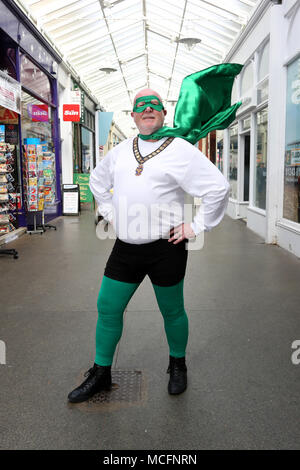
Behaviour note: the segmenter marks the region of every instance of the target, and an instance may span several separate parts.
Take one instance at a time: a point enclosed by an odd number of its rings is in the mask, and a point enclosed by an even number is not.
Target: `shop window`
[[[252,87],[253,87],[254,83],[253,64],[252,60],[249,64],[244,67],[242,76],[241,89],[241,95],[243,98]]]
[[[82,173],[90,173],[90,171],[93,167],[94,141],[93,132],[92,132],[84,127],[81,128],[82,151]]]
[[[0,240],[1,236],[13,231],[19,227],[19,217],[21,206],[21,193],[20,189],[21,185],[20,177],[19,158],[19,143],[18,114],[6,108],[0,107]]]
[[[268,116],[268,110],[266,107],[265,109],[257,113],[256,120],[257,123],[256,128],[256,163],[254,177],[254,206],[266,210],[266,188],[267,166],[267,138]]]
[[[230,184],[231,188],[230,193],[230,197],[237,200],[237,188],[238,166],[238,124],[230,128],[230,152],[229,157],[230,155],[229,173],[228,177]]]
[[[46,101],[51,102],[51,88],[49,79],[47,75],[37,66],[24,54],[21,57],[21,84],[26,88],[33,91]]]
[[[94,131],[95,129],[95,119],[93,114],[86,109],[85,108],[84,115],[84,122],[85,126],[89,128]]]
[[[220,130],[217,130],[216,133],[216,165],[221,172],[223,172],[223,151],[224,145],[223,141],[224,135],[224,131]]]
[[[81,136],[80,125],[76,123],[73,123],[73,147],[74,167],[74,173],[82,173],[81,156]]]
[[[237,81],[237,77],[235,77],[232,88],[231,99],[231,103],[234,104],[238,101],[238,96]]]
[[[250,116],[242,120],[242,129],[243,131],[250,130],[251,126],[251,118]]]
[[[261,53],[259,65],[258,81],[260,81],[264,79],[269,73],[269,41],[264,47]]]
[[[95,164],[95,134],[93,130],[95,123],[94,116],[89,112],[85,109],[84,113],[85,117],[85,122],[84,126],[78,123],[79,124],[73,123],[73,146],[74,168],[74,173],[89,173],[93,168]],[[92,129],[88,129],[89,126]]]
[[[258,85],[258,94],[257,96],[258,104],[264,103],[263,102],[268,100],[268,79],[267,79],[262,82],[262,83]]]
[[[283,213],[283,217],[292,221],[300,223],[300,57],[287,66],[287,83],[286,106],[286,124],[285,147],[284,189]]]
[[[258,76],[258,104],[262,103],[268,99],[268,85],[269,63],[269,41],[264,47],[262,51],[260,56]]]
[[[25,194],[25,199],[27,202],[27,209],[29,209],[29,201],[32,201],[33,211],[38,209],[35,207],[44,208],[46,214],[51,213],[55,207],[56,197],[56,174],[55,163],[53,110],[51,106],[39,100],[22,90],[21,103],[21,121],[22,133],[23,155],[23,170]],[[38,204],[39,200],[33,201],[33,188],[43,204]]]
[[[15,80],[17,79],[16,70],[16,54],[15,49],[11,48],[0,47],[0,70],[5,71],[7,71],[10,77],[14,78]],[[0,36],[0,42],[1,40],[1,34]]]

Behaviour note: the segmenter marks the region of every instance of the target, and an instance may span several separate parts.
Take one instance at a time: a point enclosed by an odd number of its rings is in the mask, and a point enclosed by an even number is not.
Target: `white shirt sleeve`
[[[223,175],[211,161],[201,152],[195,148],[195,152],[187,168],[181,181],[178,181],[182,189],[193,197],[197,197],[202,199],[201,205],[191,224],[191,226],[196,235],[204,230],[209,231],[214,227],[219,224],[224,216],[228,201],[230,185]]]
[[[98,205],[99,212],[103,217],[106,221],[112,222],[113,218],[113,212],[112,195],[110,191],[113,186],[113,157],[110,151],[96,166],[93,170],[90,176],[90,188],[95,198]]]

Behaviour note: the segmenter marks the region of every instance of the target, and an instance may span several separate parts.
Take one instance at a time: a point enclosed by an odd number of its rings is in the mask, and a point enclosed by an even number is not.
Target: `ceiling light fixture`
[[[98,70],[105,72],[107,74],[113,73],[113,72],[117,71],[117,69],[112,67],[106,66],[102,67]]]
[[[188,21],[188,23],[180,37],[180,35],[177,39],[177,43],[184,44],[185,46],[189,51],[193,49],[197,44],[201,42],[201,39],[197,37],[197,33],[195,25],[190,21]]]
[[[186,48],[190,51],[191,50],[195,47],[195,45],[201,42],[201,39],[193,37],[182,37],[184,38],[177,39],[177,42],[181,44],[184,44]]]

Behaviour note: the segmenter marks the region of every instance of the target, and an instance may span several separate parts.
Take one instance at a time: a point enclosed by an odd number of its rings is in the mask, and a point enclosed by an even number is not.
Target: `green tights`
[[[140,283],[127,283],[114,280],[104,276],[102,281],[97,304],[99,315],[96,330],[96,352],[95,363],[104,366],[108,366],[112,364],[114,353],[117,345],[121,337],[123,328],[123,313],[132,296],[138,287]],[[159,308],[164,318],[164,325],[170,351],[170,355],[176,357],[184,357],[188,338],[188,319],[184,309],[183,290],[183,280],[177,284],[169,287],[163,287],[152,284],[154,289]]]

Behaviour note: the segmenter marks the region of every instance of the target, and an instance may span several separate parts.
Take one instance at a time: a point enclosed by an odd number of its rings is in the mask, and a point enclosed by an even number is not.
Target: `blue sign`
[[[98,121],[99,131],[99,145],[105,145],[107,141],[108,135],[110,129],[113,116],[113,112],[100,112],[99,110],[99,117]]]

